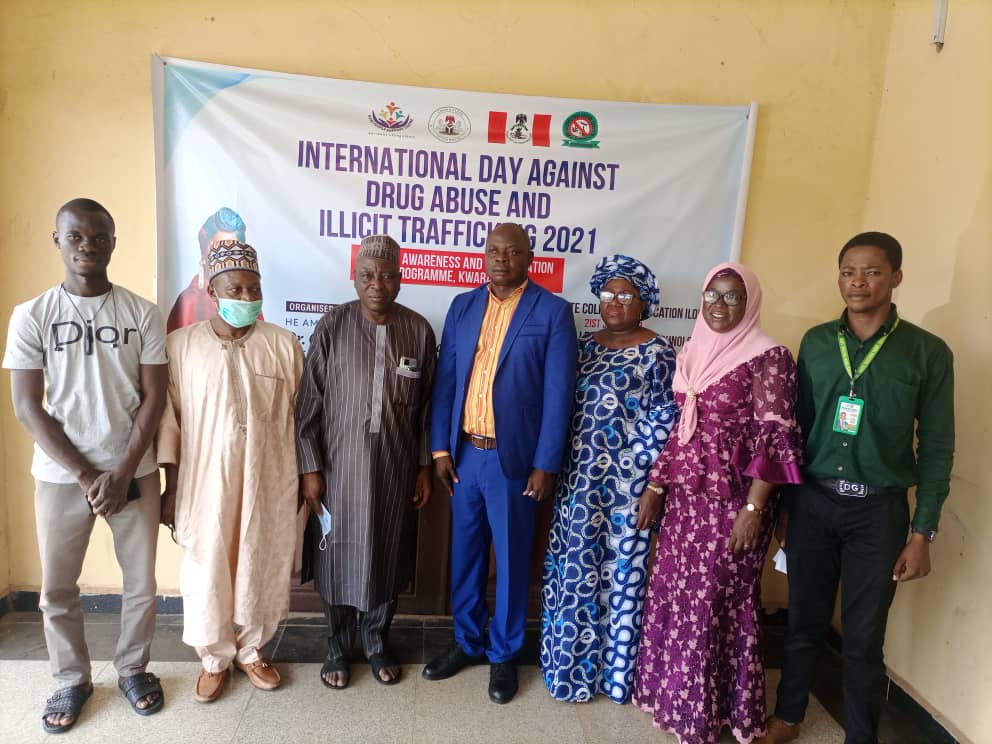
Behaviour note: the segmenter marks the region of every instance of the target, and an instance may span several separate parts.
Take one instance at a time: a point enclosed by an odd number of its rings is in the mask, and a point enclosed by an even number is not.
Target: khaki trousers
[[[84,624],[78,581],[95,518],[78,484],[61,484],[36,480],[35,504],[36,522],[42,570],[41,609],[52,675],[65,686],[85,684],[91,680],[90,659],[84,636]],[[160,479],[157,471],[138,480],[141,497],[107,520],[112,532],[115,552],[123,580],[120,633],[113,664],[119,675],[125,677],[146,671],[155,626],[155,562],[160,512]]]
[[[201,660],[204,669],[209,672],[221,672],[227,669],[235,659],[242,664],[249,664],[259,659],[260,655],[259,651],[275,634],[278,628],[278,622],[269,624],[244,626],[236,634],[231,627],[227,638],[206,646],[196,646],[195,649]]]

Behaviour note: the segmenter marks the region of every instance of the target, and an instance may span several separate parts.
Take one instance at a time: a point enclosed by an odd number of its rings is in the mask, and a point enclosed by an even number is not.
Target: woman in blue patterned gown
[[[678,415],[671,386],[676,356],[668,342],[640,324],[657,308],[659,295],[655,275],[641,261],[617,254],[600,260],[589,286],[599,299],[603,329],[581,339],[569,458],[560,478],[544,571],[540,660],[546,685],[554,698],[565,701],[590,701],[598,692],[621,704],[629,700],[641,624],[651,529],[661,515],[661,498],[652,490],[645,491],[648,471],[662,449]]]

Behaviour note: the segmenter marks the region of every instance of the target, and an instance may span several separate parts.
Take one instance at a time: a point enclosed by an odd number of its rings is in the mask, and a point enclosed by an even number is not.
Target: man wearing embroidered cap
[[[158,459],[165,471],[166,489],[162,496],[162,522],[173,528],[184,553],[179,579],[184,603],[184,643],[194,646],[203,663],[193,694],[199,702],[211,702],[219,696],[232,661],[259,689],[272,690],[280,684],[279,672],[259,653],[288,612],[298,490],[295,455],[293,411],[303,362],[303,352],[294,333],[258,319],[262,303],[261,281],[256,253],[252,247],[236,240],[217,241],[207,255],[208,292],[218,309],[213,317],[170,333],[167,340],[169,363],[168,401],[158,434]]]
[[[244,242],[246,238],[246,224],[237,212],[227,207],[221,207],[205,220],[198,233],[198,239],[200,254],[199,271],[192,279],[189,284],[178,296],[168,316],[166,327],[169,332],[202,320],[208,319],[215,313],[215,304],[208,291],[208,254],[217,241],[234,239]]]
[[[346,688],[350,679],[350,652],[357,629],[376,680],[384,685],[399,682],[400,666],[388,651],[387,638],[398,595],[411,581],[417,523],[416,512],[428,503],[431,491],[430,456],[428,436],[429,402],[436,360],[436,342],[432,328],[422,316],[395,302],[400,289],[400,247],[390,236],[378,235],[363,238],[353,273],[358,300],[339,305],[324,315],[312,334],[297,407],[297,449],[303,494],[311,514],[305,537],[303,581],[313,577],[324,604],[328,627],[328,654],[320,676],[325,685],[333,689]],[[333,528],[325,540],[316,517],[326,507],[333,519]]]

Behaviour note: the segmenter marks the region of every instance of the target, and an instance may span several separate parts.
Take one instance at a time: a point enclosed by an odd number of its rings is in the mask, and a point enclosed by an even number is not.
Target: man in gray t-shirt
[[[155,557],[160,509],[159,478],[152,443],[164,407],[167,376],[164,321],[156,305],[110,282],[106,271],[116,244],[114,220],[106,209],[91,199],[73,199],[58,211],[53,239],[66,267],[64,282],[13,309],[2,367],[10,369],[15,414],[36,441],[31,471],[36,481],[35,511],[42,570],[41,608],[53,676],[62,685],[47,702],[42,718],[43,729],[54,734],[71,728],[92,691],[90,660],[85,642],[78,580],[94,521],[103,516],[110,526],[123,579],[121,631],[114,662],[119,675],[118,686],[137,714],[149,715],[163,708],[164,698],[158,677],[145,671],[155,626]]]

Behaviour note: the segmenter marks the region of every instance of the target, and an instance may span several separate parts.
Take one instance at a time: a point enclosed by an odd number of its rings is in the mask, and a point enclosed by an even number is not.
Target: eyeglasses
[[[724,302],[727,306],[735,306],[747,298],[745,294],[731,291],[725,293],[721,293],[715,290],[707,290],[703,292],[703,299],[706,304],[716,304],[722,298]]]
[[[607,304],[616,299],[618,303],[625,306],[630,304],[638,296],[629,292],[616,293],[608,290],[602,290],[599,294],[600,303]]]

